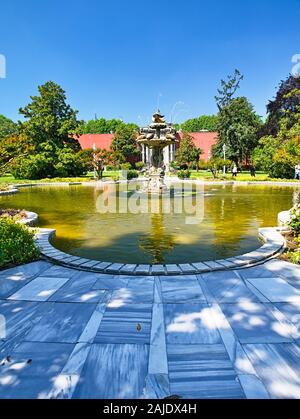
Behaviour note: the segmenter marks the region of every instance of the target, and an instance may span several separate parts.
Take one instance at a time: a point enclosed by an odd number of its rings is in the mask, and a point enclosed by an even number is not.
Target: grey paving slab
[[[214,272],[202,275],[203,280],[205,281],[207,286],[209,290],[218,302],[231,303],[237,303],[240,301],[258,301],[256,296],[247,288],[243,280],[236,275],[234,271],[229,271],[225,272]]]
[[[223,264],[222,266],[220,263],[213,261],[205,261],[205,264],[210,268],[212,269],[210,270],[219,270],[223,268]]]
[[[142,274],[149,274],[150,272],[151,266],[149,265],[138,265],[135,270],[135,274],[139,275]]]
[[[295,344],[249,344],[245,345],[245,349],[251,361],[266,387],[272,398],[285,399],[300,399],[300,348]]]
[[[111,303],[122,304],[132,304],[149,303],[153,303],[154,299],[154,280],[149,278],[140,278],[136,277],[136,278],[129,279],[127,286],[123,288],[115,290],[112,295],[112,299]]]
[[[277,277],[278,278],[249,278],[248,280],[254,287],[258,289],[260,293],[264,295],[270,302],[281,302],[300,303],[300,291],[295,288],[289,284],[281,278]]]
[[[122,288],[126,288],[127,285],[129,281],[130,277],[126,276],[120,276],[104,274],[94,274],[97,279],[93,287],[93,290],[114,290]]]
[[[55,399],[71,399],[78,383],[80,378],[81,373],[91,348],[91,345],[87,343],[78,343],[74,348],[74,349],[61,372],[55,379],[52,386],[51,391],[44,397],[52,400]]]
[[[179,266],[181,270],[184,274],[188,274],[195,273],[198,271],[196,267],[191,264],[180,264]]]
[[[59,277],[71,279],[73,276],[78,275],[78,271],[74,269],[68,268],[58,265],[53,265],[51,264],[49,268],[43,272],[43,276],[50,277]]]
[[[48,301],[67,302],[94,303],[102,302],[107,292],[106,290],[95,290],[91,288],[96,284],[97,278],[95,275],[77,275],[70,280],[56,292],[52,296]]]
[[[135,270],[137,267],[137,265],[135,264],[128,264],[124,265],[120,270],[120,273],[129,274],[133,274]]]
[[[67,282],[69,281],[69,278],[49,277],[45,277],[39,276],[26,285],[15,293],[9,299],[13,300],[34,301],[45,301],[49,299],[53,294]]]
[[[96,343],[109,343],[122,344],[126,343],[143,344],[150,344],[151,319],[152,313],[152,304],[116,305],[112,299],[107,307],[94,341]]]
[[[207,302],[196,276],[192,276],[184,277],[180,276],[176,277],[171,277],[160,277],[162,291],[163,303],[182,303],[190,301],[191,302],[196,302],[205,303]]]
[[[39,316],[39,308],[43,307],[37,302],[11,301],[3,300],[0,303],[0,316],[1,320],[0,335],[0,339],[4,339],[6,340],[11,338],[14,336],[24,336],[24,332],[29,331],[32,327],[34,323],[34,320],[38,320]]]
[[[0,399],[41,399],[46,397],[53,387],[53,383],[56,377],[62,370],[74,348],[73,344],[51,343],[38,343],[26,342],[18,346],[10,355],[11,360],[0,367]]]
[[[8,269],[9,270],[0,271],[0,298],[7,298],[25,285],[29,283],[33,278],[47,270],[51,265],[46,262],[35,262],[30,264],[19,267]]]
[[[276,303],[275,306],[286,318],[286,319],[294,325],[295,325],[299,333],[300,331],[300,303]]]
[[[165,319],[167,344],[216,344],[221,342],[221,338],[211,312],[211,308],[206,304],[185,303],[187,304],[164,304],[164,311]]]
[[[113,264],[106,268],[106,272],[111,273],[119,272],[120,270],[124,265],[125,264],[120,264],[117,263]]]
[[[169,264],[171,265],[166,265],[166,270],[169,275],[176,274],[182,274],[182,271],[178,265],[174,264]]]
[[[164,275],[166,272],[166,270],[164,266],[162,265],[153,265],[151,269],[151,273],[154,275]]]
[[[87,304],[83,306],[79,303],[49,303],[43,303],[43,315],[39,323],[35,325],[26,337],[26,341],[39,342],[52,342],[73,343],[77,343],[79,338],[97,306],[94,304]]]
[[[211,271],[211,268],[209,267],[205,264],[201,262],[197,263],[194,263],[192,264],[196,269],[198,272],[207,272]]]
[[[199,399],[203,398],[214,399],[243,399],[245,396],[224,346],[221,344],[217,345],[168,345],[168,359],[171,394],[175,394],[187,399]]]
[[[241,302],[238,304],[220,304],[223,312],[230,324],[237,337],[241,343],[272,343],[291,342],[292,338],[287,328],[273,316],[272,312],[263,303],[256,303],[247,301],[249,302]]]
[[[243,279],[256,278],[267,278],[274,277],[274,273],[273,270],[269,269],[269,266],[265,265],[260,265],[258,266],[240,270],[239,272],[241,276]]]
[[[75,391],[73,398],[94,399],[137,399],[142,398],[146,383],[148,363],[149,347],[146,345],[122,344],[124,345],[99,344],[94,344],[92,347]]]

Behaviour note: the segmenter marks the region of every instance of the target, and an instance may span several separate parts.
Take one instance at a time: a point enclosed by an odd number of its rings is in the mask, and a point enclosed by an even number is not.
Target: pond
[[[139,264],[158,263],[188,263],[226,258],[249,252],[259,247],[258,228],[263,227],[271,227],[277,225],[278,212],[289,209],[298,198],[299,190],[295,187],[249,185],[245,186],[221,185],[204,185],[202,189],[185,194],[191,198],[187,205],[197,209],[197,216],[190,217],[189,208],[184,208],[182,212],[175,210],[175,205],[183,195],[175,189],[171,199],[170,211],[166,211],[161,199],[153,197],[154,211],[141,213],[137,211],[111,212],[104,213],[100,208],[105,192],[102,187],[86,186],[52,186],[25,188],[15,195],[0,197],[0,208],[15,208],[24,209],[38,213],[39,217],[38,227],[54,228],[58,231],[52,245],[65,252],[80,257],[102,261]],[[117,207],[133,195],[132,186],[130,191],[119,191],[116,199]],[[142,202],[145,196],[140,193]]]

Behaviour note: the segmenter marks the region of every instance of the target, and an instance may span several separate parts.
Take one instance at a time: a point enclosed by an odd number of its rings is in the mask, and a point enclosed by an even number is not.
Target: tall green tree
[[[15,123],[10,119],[0,114],[0,139],[3,138],[14,135],[18,132],[17,124]]]
[[[107,120],[104,118],[100,118],[98,119],[90,120],[80,125],[78,130],[78,134],[104,134],[115,133],[117,130],[125,125],[123,121],[115,119]]]
[[[215,97],[217,105],[219,110],[217,124],[218,140],[217,144],[214,148],[214,156],[219,157],[223,157],[223,145],[227,145],[227,157],[237,164],[251,158],[251,155],[258,142],[258,130],[261,125],[260,119],[256,114],[252,105],[246,97],[234,97],[240,86],[240,83],[243,79],[243,75],[236,69],[233,76],[228,76],[227,80],[221,80],[221,87],[218,91],[218,96]]]
[[[294,115],[297,115],[300,104],[300,78],[290,76],[285,80],[281,81],[276,96],[267,106],[267,120],[262,132],[264,136],[265,135],[269,135],[276,136],[281,128],[280,126],[282,118],[287,118],[287,124],[288,128],[291,128],[298,118]]]
[[[190,119],[186,121],[179,126],[182,131],[189,132],[199,132],[203,130],[204,130],[212,132],[216,130],[217,122],[217,116],[215,115],[202,115],[197,118]]]
[[[185,132],[182,137],[179,148],[176,154],[176,162],[181,166],[186,166],[190,167],[192,164],[196,164],[198,168],[198,164],[199,160],[201,154],[203,153],[201,149],[195,146],[193,139],[193,138],[189,133]]]
[[[25,120],[20,126],[20,131],[25,134],[29,141],[39,150],[43,144],[49,142],[60,148],[67,146],[78,149],[78,142],[73,139],[71,133],[75,131],[80,123],[77,120],[77,111],[73,109],[67,104],[65,91],[57,84],[51,81],[49,81],[43,85],[38,87],[39,96],[31,96],[31,102],[26,106],[18,111],[24,116]]]
[[[226,80],[221,79],[221,85],[217,92],[218,92],[218,94],[215,98],[219,111],[220,111],[225,107],[226,107],[230,104],[233,99],[235,94],[239,88],[241,82],[244,78],[244,77],[240,72],[240,71],[236,69],[233,75],[229,75]]]
[[[271,177],[278,178],[290,178],[294,177],[295,171],[295,166],[299,164],[300,160],[300,105],[297,111],[293,112],[294,122],[292,128],[290,125],[290,119],[288,115],[280,120],[280,126],[278,134],[273,136],[266,136],[261,138],[259,142],[259,146],[255,149],[254,158],[257,168],[266,171]]]
[[[218,116],[217,130],[218,134],[218,142],[214,149],[214,155],[221,157],[223,156],[223,145],[226,144],[227,148],[227,157],[237,164],[251,160],[251,155],[258,143],[258,138],[257,133],[261,123],[260,119],[256,114],[250,102],[244,97],[239,97],[231,100],[229,104],[221,109]]]
[[[117,129],[112,143],[112,150],[117,154],[124,157],[125,160],[127,161],[133,158],[134,159],[138,157],[140,153],[140,151],[137,145],[136,140],[137,136],[138,128],[135,124],[127,124]]]

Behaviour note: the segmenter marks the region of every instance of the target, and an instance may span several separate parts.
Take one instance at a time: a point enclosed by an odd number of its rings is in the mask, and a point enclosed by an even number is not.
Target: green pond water
[[[0,208],[13,208],[26,209],[39,214],[38,226],[57,229],[57,237],[52,241],[55,247],[73,255],[102,261],[126,263],[181,263],[220,259],[230,257],[251,251],[259,247],[258,228],[277,225],[277,216],[280,211],[288,210],[299,197],[299,189],[292,187],[270,186],[244,186],[204,185],[203,190],[186,193],[192,200],[181,214],[173,209],[182,198],[180,191],[175,192],[170,203],[171,211],[166,211],[161,199],[156,197],[149,203],[156,209],[146,213],[104,213],[99,210],[99,200],[103,199],[104,190],[90,186],[58,186],[25,188],[15,195],[0,197]],[[132,191],[122,192],[116,197],[117,209],[126,201],[126,197],[131,197]],[[189,206],[197,208],[199,214],[192,219],[192,223],[186,223],[191,216]],[[141,202],[146,198],[141,194]]]

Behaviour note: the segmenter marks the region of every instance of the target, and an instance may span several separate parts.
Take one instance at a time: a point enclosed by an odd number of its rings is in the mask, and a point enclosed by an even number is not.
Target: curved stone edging
[[[0,191],[0,196],[3,195],[10,195],[18,193],[18,189],[16,188],[11,188],[13,189],[3,190],[5,191]]]
[[[38,214],[29,211],[25,211],[26,215],[26,218],[19,220],[18,223],[23,224],[28,226],[32,226],[35,225],[38,220]]]
[[[289,222],[290,222],[291,218],[291,216],[290,211],[283,211],[278,214],[278,221],[279,225],[284,226],[282,227],[287,227]]]
[[[41,229],[36,236],[36,241],[42,255],[50,260],[67,267],[98,273],[102,273],[122,275],[141,275],[145,276],[158,275],[176,275],[199,274],[230,269],[236,269],[251,266],[270,258],[283,250],[285,246],[285,241],[280,232],[283,228],[263,228],[259,230],[259,234],[265,244],[256,250],[252,252],[235,257],[214,261],[209,261],[196,263],[156,265],[127,264],[107,262],[103,262],[81,258],[67,254],[57,249],[50,243],[50,239],[55,236],[57,230],[51,229]]]

